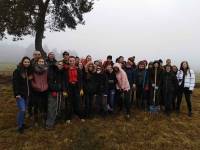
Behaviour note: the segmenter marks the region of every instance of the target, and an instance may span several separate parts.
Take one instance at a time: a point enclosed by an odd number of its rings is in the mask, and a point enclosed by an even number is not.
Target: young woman
[[[65,72],[63,68],[63,63],[62,61],[58,61],[56,65],[51,69],[53,70],[48,72],[48,77],[49,91],[50,93],[48,97],[48,111],[46,125],[47,128],[53,128],[53,125],[54,127],[56,117],[61,114],[61,110],[63,107],[63,101],[65,94],[66,86],[65,84],[66,76]]]
[[[160,87],[162,92],[163,99],[165,106],[165,112],[167,116],[169,116],[171,112],[172,109],[171,109],[173,97],[174,96],[174,92],[175,92],[178,86],[178,81],[175,75],[171,70],[172,70],[171,66],[168,64],[166,65],[165,65],[164,69],[165,69],[163,73],[162,74],[160,83]]]
[[[19,133],[23,133],[24,129],[24,120],[26,108],[26,105],[29,98],[31,92],[30,83],[30,82],[32,78],[32,73],[30,63],[31,59],[27,57],[23,57],[17,68],[13,73],[13,90],[15,98],[16,98],[17,106],[19,110],[17,118],[18,130]]]
[[[109,112],[113,112],[114,108],[115,98],[116,88],[115,84],[116,86],[117,81],[115,73],[114,73],[112,65],[111,64],[107,66],[105,71],[107,78],[107,83],[108,81],[107,86],[108,84],[107,95],[108,95],[107,100],[108,105],[107,106]]]
[[[48,78],[47,80],[48,68],[46,64],[45,65],[45,61],[43,58],[39,58],[37,62],[35,66],[34,65],[33,75],[33,79],[31,83],[33,91],[33,96],[34,114],[34,125],[36,125],[39,123],[44,127],[45,127],[47,115],[48,96]]]
[[[148,103],[147,98],[147,93],[149,89],[149,75],[147,69],[145,67],[145,63],[142,61],[141,60],[138,64],[138,68],[137,68],[135,77],[136,91],[136,102],[138,103],[136,103],[139,108],[143,108],[143,109],[147,110]]]
[[[108,89],[107,82],[108,84],[107,79],[105,73],[103,71],[102,65],[97,65],[96,70],[95,76],[95,80],[96,92],[95,90],[96,97],[96,101],[99,107],[99,111],[102,116],[105,116],[107,112],[107,87]]]
[[[177,100],[177,113],[181,112],[180,111],[180,107],[182,99],[183,94],[185,95],[186,103],[187,101],[188,112],[188,116],[191,117],[192,115],[192,106],[191,101],[192,91],[194,90],[195,82],[195,74],[193,70],[191,70],[189,66],[187,61],[183,61],[180,66],[180,70],[177,73],[177,77],[179,85]]]
[[[116,75],[117,82],[116,86],[117,92],[116,94],[117,102],[120,106],[120,110],[121,110],[123,106],[123,102],[124,102],[126,110],[126,117],[129,118],[130,118],[130,87],[129,82],[127,76],[125,72],[121,67],[121,64],[117,63],[115,63],[113,67],[114,71]]]
[[[67,124],[70,124],[71,122],[73,112],[80,118],[82,122],[86,121],[83,119],[83,114],[80,109],[80,96],[83,96],[84,92],[83,91],[83,82],[81,77],[81,73],[79,69],[75,64],[75,58],[74,56],[70,56],[69,59],[69,66],[67,70],[66,71],[66,76],[67,76],[65,81],[67,86],[67,90],[68,98],[65,99],[65,112],[66,114],[65,119]]]
[[[96,90],[95,73],[95,68],[93,63],[92,62],[88,62],[85,67],[84,80],[84,84],[85,100],[85,113],[86,117],[91,117],[92,113],[92,107],[94,96]]]

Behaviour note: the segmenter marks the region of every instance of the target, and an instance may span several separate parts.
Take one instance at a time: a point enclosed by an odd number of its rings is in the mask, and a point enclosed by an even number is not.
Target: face
[[[58,62],[57,66],[59,70],[62,70],[63,68],[63,62]]]
[[[154,65],[155,68],[158,68],[159,66],[158,62],[157,64],[156,62]]]
[[[178,70],[176,66],[173,66],[172,68],[173,72],[177,72],[177,70]]]
[[[40,51],[35,51],[33,54],[33,58],[35,59],[39,59],[41,56],[41,55]]]
[[[80,60],[77,56],[75,60],[77,65],[78,63],[79,65]]]
[[[188,66],[187,62],[183,62],[182,64],[182,68],[185,69],[189,68],[188,67]]]
[[[39,59],[38,62],[39,65],[44,65],[45,63],[44,59]]]
[[[26,69],[27,68],[30,66],[30,60],[28,59],[24,59],[23,61],[23,65]]]
[[[83,69],[83,65],[80,61],[78,67],[80,68],[78,69]]]
[[[54,53],[51,53],[48,55],[49,59],[54,59],[55,57]]]
[[[120,57],[119,62],[122,63],[124,61],[124,57]]]
[[[89,54],[86,59],[88,61],[86,62],[92,61],[92,58]]]
[[[101,73],[101,67],[97,66],[97,73]]]
[[[69,54],[64,54],[63,57],[64,60],[68,60],[69,58]]]
[[[150,64],[148,66],[149,69],[153,68],[153,66],[154,65]]]
[[[71,66],[75,66],[75,58],[69,58],[69,65]]]
[[[88,71],[93,71],[93,67],[94,68],[92,64],[91,63],[88,67]]]
[[[171,60],[169,59],[167,59],[166,62],[166,64],[170,65],[171,64]]]
[[[113,69],[115,73],[118,73],[119,72],[119,68],[118,67],[114,67]]]
[[[171,67],[169,66],[166,67],[166,72],[170,72],[171,71]]]
[[[129,60],[128,59],[128,63],[131,65],[133,65],[133,62]]]
[[[113,69],[111,65],[108,65],[107,68],[106,68],[109,73],[112,73],[113,71]]]
[[[140,64],[139,67],[139,69],[144,69],[145,67],[145,65],[144,64]]]

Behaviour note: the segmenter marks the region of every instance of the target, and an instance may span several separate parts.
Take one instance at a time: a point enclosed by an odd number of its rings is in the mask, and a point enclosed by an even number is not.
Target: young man
[[[65,51],[63,53],[63,67],[66,71],[68,69],[69,63],[69,52]]]
[[[66,77],[67,75],[66,81],[68,98],[65,99],[66,111],[66,123],[71,123],[72,116],[73,112],[80,118],[82,122],[84,122],[83,115],[81,111],[80,110],[80,96],[83,96],[83,81],[81,79],[81,75],[80,70],[76,67],[75,62],[75,58],[74,56],[70,56],[69,59],[69,66],[67,70],[66,71]]]

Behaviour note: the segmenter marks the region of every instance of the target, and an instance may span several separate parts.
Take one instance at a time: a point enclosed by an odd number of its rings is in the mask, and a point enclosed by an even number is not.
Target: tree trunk
[[[35,39],[35,50],[36,50],[40,51],[43,57],[46,58],[47,56],[46,52],[44,50],[42,45],[42,41],[44,36],[45,26],[45,19],[48,6],[49,2],[49,0],[47,0],[44,4],[41,0],[41,3],[39,5],[39,12],[37,21],[35,31],[36,32]]]

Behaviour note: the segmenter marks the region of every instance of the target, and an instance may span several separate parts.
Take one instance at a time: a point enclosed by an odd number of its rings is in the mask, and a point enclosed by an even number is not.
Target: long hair
[[[30,58],[26,56],[24,56],[21,60],[19,64],[17,65],[22,68],[24,67],[23,63],[25,59],[27,59],[31,62]]]
[[[183,63],[186,63],[187,65],[186,72],[185,72],[187,76],[187,72],[188,70],[191,76],[190,69],[188,62],[189,61],[182,61],[180,65],[180,70],[182,70],[184,72],[185,71],[183,67]]]

